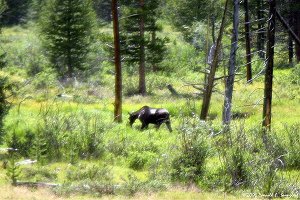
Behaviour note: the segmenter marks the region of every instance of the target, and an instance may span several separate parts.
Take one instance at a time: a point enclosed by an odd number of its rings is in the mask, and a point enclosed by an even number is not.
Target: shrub
[[[207,143],[207,139],[205,135],[208,133],[206,128],[197,117],[194,116],[194,118],[189,120],[189,119],[184,120],[182,124],[180,129],[182,138],[181,139],[181,146],[179,154],[175,158],[172,163],[172,167],[171,176],[173,181],[177,180],[183,182],[196,182],[203,174],[203,170],[205,161],[208,156],[208,150],[209,148]]]
[[[57,171],[53,170],[49,170],[49,168],[41,166],[34,167],[32,166],[30,167],[26,167],[22,169],[22,178],[23,178],[28,181],[29,180],[31,180],[36,182],[45,181],[43,182],[55,181],[57,177]]]
[[[129,77],[124,77],[123,86],[124,95],[129,96],[130,96],[134,95],[138,93],[138,76],[127,76]]]
[[[250,160],[249,155],[251,150],[251,146],[243,125],[242,123],[239,127],[232,125],[230,129],[226,130],[220,135],[215,138],[215,146],[217,150],[220,160],[222,168],[222,173],[220,174],[223,178],[223,185],[225,190],[228,190],[229,188],[242,186],[247,184],[249,173],[248,175],[247,162]]]
[[[138,179],[135,175],[129,174],[128,173],[127,178],[123,178],[124,182],[117,190],[116,192],[120,194],[131,196],[132,196],[138,192],[155,192],[160,191],[166,189],[166,187],[162,182],[153,180],[142,181]]]
[[[8,147],[12,147],[13,148],[18,149],[18,154],[19,154],[26,157],[27,156],[29,156],[30,152],[30,147],[31,149],[34,139],[34,133],[30,130],[26,130],[13,130],[12,132],[8,132],[5,138],[6,144]]]
[[[67,174],[66,176],[67,180],[64,184],[54,190],[56,193],[62,195],[68,195],[72,193],[87,194],[91,194],[94,196],[100,196],[105,195],[114,194],[116,189],[112,182],[113,176],[110,168],[104,165],[98,164],[89,165],[87,164],[81,164],[75,165],[70,166],[67,170]]]
[[[296,125],[289,126],[285,126],[285,130],[287,133],[287,141],[285,145],[284,145],[287,150],[286,163],[286,164],[288,168],[297,169],[299,170],[300,168],[300,130],[300,124],[294,124]]]
[[[17,163],[17,162],[19,158],[20,157],[18,153],[18,149],[14,148],[10,148],[8,151],[8,162],[6,167],[7,171],[7,173],[6,174],[12,185],[16,185],[17,182],[20,176],[21,172],[20,166]],[[13,138],[15,138],[14,136]]]
[[[144,168],[147,163],[151,162],[155,156],[155,154],[151,152],[143,151],[140,152],[136,151],[131,151],[129,154],[129,167],[136,170],[140,170]]]
[[[286,191],[288,191],[288,187],[285,183],[284,177],[280,176],[279,169],[282,169],[284,166],[284,162],[283,157],[287,152],[282,144],[282,140],[281,135],[277,135],[275,131],[269,132],[271,131],[265,132],[258,128],[248,134],[254,137],[252,139],[252,144],[255,144],[254,148],[251,148],[253,152],[250,158],[247,163],[247,167],[252,176],[248,176],[248,182],[249,187],[252,191],[267,195],[271,198],[282,194],[287,195]],[[258,141],[257,138],[261,138]]]
[[[295,84],[300,85],[300,79],[299,81],[300,73],[300,64],[296,65],[291,71],[289,77],[290,75],[290,79],[288,79],[292,82],[291,83]]]
[[[55,72],[51,69],[50,68],[46,68],[34,75],[35,77],[32,82],[32,86],[33,85],[35,89],[42,89],[51,88],[57,85],[57,81]]]
[[[71,166],[68,168],[66,177],[69,182],[80,181],[84,180],[95,181],[106,183],[110,183],[112,181],[113,177],[110,168],[104,165],[96,164],[91,165],[83,164],[79,164],[77,165]]]

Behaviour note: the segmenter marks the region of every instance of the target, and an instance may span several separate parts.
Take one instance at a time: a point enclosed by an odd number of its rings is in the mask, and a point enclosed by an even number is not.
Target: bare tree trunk
[[[146,95],[146,89],[145,72],[145,56],[144,31],[145,33],[144,15],[142,12],[140,15],[139,29],[140,27],[140,40],[141,40],[140,45],[140,49],[139,72],[139,93],[143,95]],[[142,11],[143,13],[144,5],[144,0],[140,0],[140,8]]]
[[[229,0],[226,0],[225,5],[224,11],[223,15],[220,29],[216,44],[216,46],[213,61],[210,70],[210,72],[208,76],[207,83],[205,86],[204,90],[204,94],[202,106],[201,110],[200,119],[205,120],[206,120],[208,114],[211,97],[214,84],[216,70],[219,62],[219,55],[221,44],[222,39],[225,25],[226,13],[227,13],[228,5]]]
[[[151,42],[154,47],[156,43],[156,32],[154,29],[151,33]],[[157,67],[158,66],[154,63],[152,63],[152,71],[155,72],[158,70]],[[152,25],[155,26],[155,25],[156,24]]]
[[[251,44],[250,33],[250,28],[249,13],[248,0],[244,0],[245,18],[245,32],[246,48],[246,52],[247,70],[247,82],[252,82],[252,74],[251,57],[251,47],[250,42]]]
[[[233,24],[233,28],[231,42],[231,48],[228,73],[228,78],[226,79],[225,92],[224,104],[223,111],[223,125],[229,125],[231,120],[231,116],[232,100],[234,83],[236,66],[236,54],[238,46],[237,44],[238,42],[238,37],[239,17],[239,0],[233,0],[234,2]]]
[[[299,39],[300,37],[300,11],[296,10],[294,14],[295,14],[295,21],[294,25],[295,29],[295,32]],[[300,45],[296,43],[295,45],[295,49],[296,57],[298,64],[300,61]]]
[[[112,0],[112,12],[113,22],[114,42],[114,52],[115,72],[115,94],[114,113],[114,121],[118,122],[122,122],[122,72],[120,54],[120,47],[119,30],[118,13],[117,4],[118,4],[117,0]]]
[[[274,0],[269,0],[269,17],[267,35],[268,40],[267,49],[267,64],[265,74],[265,82],[264,95],[263,116],[263,122],[262,124],[265,129],[266,130],[270,130],[271,120],[271,116],[272,96],[273,74],[274,58],[275,33],[275,25],[276,5],[276,1]]]
[[[265,35],[264,20],[261,20],[264,18],[263,9],[263,0],[256,0],[257,4],[257,17],[259,21],[258,22],[258,27],[257,44],[257,50],[259,51],[258,55],[259,55],[261,59],[262,57],[264,60],[265,56],[265,52],[264,54],[265,48],[264,49],[265,41]]]
[[[293,66],[293,56],[294,52],[293,49],[294,49],[292,37],[291,33],[289,33],[288,41],[288,45],[289,59],[289,65],[292,66]],[[289,0],[289,27],[292,27],[293,23],[293,20],[294,16],[292,10],[292,0]]]
[[[294,53],[293,48],[294,50],[293,46],[294,46],[291,34],[289,34],[288,41],[288,45],[289,59],[289,65],[292,66],[293,66],[293,61]]]
[[[280,22],[282,23],[283,27],[285,27],[289,33],[291,37],[296,41],[294,42],[300,46],[300,38],[298,36],[292,29],[280,14],[276,9],[275,13],[276,11],[276,15]]]
[[[212,34],[211,32],[212,36],[213,43],[215,43],[215,16],[212,16],[211,20],[212,19],[211,21],[212,25]]]

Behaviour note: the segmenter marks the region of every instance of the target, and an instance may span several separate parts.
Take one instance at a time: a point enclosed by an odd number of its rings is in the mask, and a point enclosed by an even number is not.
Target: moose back
[[[137,111],[128,114],[130,115],[129,118],[131,128],[136,119],[138,119],[140,120],[142,124],[141,129],[148,128],[148,126],[151,122],[151,124],[155,124],[157,129],[161,126],[162,123],[165,123],[167,126],[170,132],[172,132],[171,124],[170,119],[170,115],[168,111],[166,109],[162,108],[151,108],[148,106],[143,106],[142,108]]]

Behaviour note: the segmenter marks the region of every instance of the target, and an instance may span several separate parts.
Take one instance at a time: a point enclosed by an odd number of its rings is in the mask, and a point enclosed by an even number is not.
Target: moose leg
[[[160,127],[162,123],[163,122],[158,122],[156,125],[156,126],[157,131]]]
[[[146,129],[144,128],[148,128],[148,124],[146,123],[142,123],[141,130]]]
[[[172,130],[170,120],[168,120],[165,122],[170,132],[172,132]]]

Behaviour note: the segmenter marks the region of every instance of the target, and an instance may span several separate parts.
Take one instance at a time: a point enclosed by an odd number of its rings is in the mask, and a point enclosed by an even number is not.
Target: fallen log
[[[29,182],[17,181],[15,184],[15,186],[21,186],[36,187],[48,187],[50,188],[59,186],[60,184],[53,183],[37,182]]]
[[[170,91],[172,95],[177,96],[181,96],[179,94],[170,83],[169,85],[168,83],[167,87],[169,91]]]

